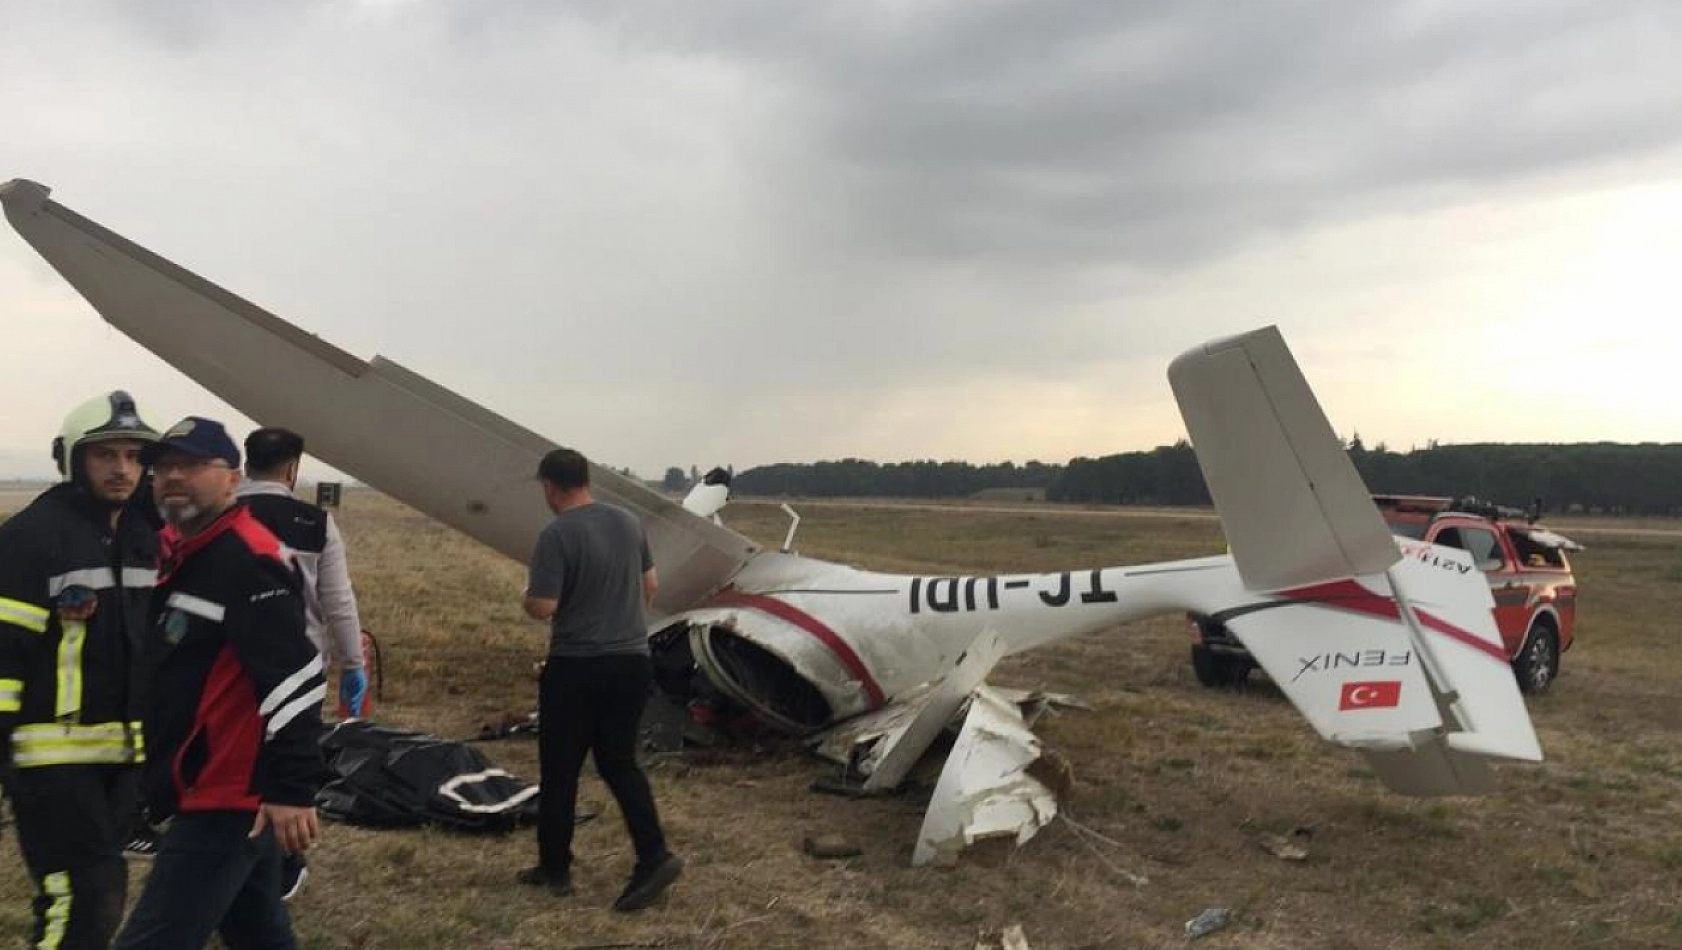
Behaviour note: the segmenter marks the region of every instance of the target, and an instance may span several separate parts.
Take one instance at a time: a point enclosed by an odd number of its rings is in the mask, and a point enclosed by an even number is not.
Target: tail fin
[[[1397,549],[1363,482],[1339,442],[1276,327],[1269,327],[1210,343],[1181,355],[1171,364],[1168,375],[1239,572],[1250,590],[1274,590],[1332,579],[1379,573],[1398,559]]]
[[[1270,327],[1204,345],[1177,358],[1168,372],[1246,594],[1211,615],[1226,626],[1324,737],[1362,752],[1387,786],[1405,794],[1475,793],[1491,786],[1484,757],[1541,759],[1540,749],[1502,647],[1486,580],[1462,552],[1393,539],[1276,328]]]

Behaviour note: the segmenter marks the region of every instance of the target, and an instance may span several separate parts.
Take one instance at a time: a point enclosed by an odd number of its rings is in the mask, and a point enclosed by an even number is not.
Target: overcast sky
[[[1184,435],[1163,373],[1171,357],[1209,338],[1277,322],[1339,431],[1402,450],[1430,441],[1682,441],[1682,399],[1674,394],[1682,343],[1682,5],[1674,2],[1096,2],[970,0],[641,2],[62,0],[10,9],[0,30],[0,179],[25,176],[53,186],[55,199],[363,358],[381,354],[596,459],[656,477],[667,467],[841,458],[1051,461],[1153,447]],[[190,412],[245,421],[104,323],[7,227],[0,230],[0,475],[50,475],[47,446],[67,408],[104,388],[128,387],[158,427]]]

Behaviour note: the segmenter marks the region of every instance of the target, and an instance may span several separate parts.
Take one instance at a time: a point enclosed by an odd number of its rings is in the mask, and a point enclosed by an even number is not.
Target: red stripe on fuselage
[[[1280,596],[1299,601],[1317,603],[1393,620],[1400,620],[1400,610],[1394,599],[1374,593],[1353,580],[1352,579],[1278,592]],[[1415,612],[1423,625],[1454,640],[1505,662],[1508,657],[1503,647],[1485,641],[1474,634],[1425,611],[1416,608]]]
[[[1316,585],[1279,592],[1279,596],[1299,601],[1320,603],[1352,611],[1394,620],[1400,620],[1400,610],[1393,599],[1372,592],[1353,580],[1344,580],[1336,582]]]
[[[885,695],[865,664],[851,646],[834,631],[815,617],[789,604],[768,596],[727,589],[715,595],[701,606],[708,607],[745,607],[769,614],[792,624],[809,633],[829,648],[846,669],[862,684],[871,701],[872,709],[885,705]]]

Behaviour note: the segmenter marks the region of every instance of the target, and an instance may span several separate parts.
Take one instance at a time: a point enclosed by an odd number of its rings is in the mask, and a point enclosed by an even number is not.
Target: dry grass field
[[[504,838],[332,826],[311,862],[316,875],[292,908],[305,948],[349,948],[942,947],[966,950],[1018,923],[1034,949],[1184,947],[1183,923],[1211,905],[1234,910],[1232,925],[1196,943],[1213,948],[1682,948],[1682,534],[1584,532],[1591,549],[1575,559],[1582,590],[1579,638],[1553,694],[1530,703],[1549,761],[1500,768],[1501,794],[1476,800],[1410,800],[1385,793],[1354,756],[1321,742],[1264,678],[1242,693],[1208,692],[1191,678],[1183,622],[1163,617],[1006,661],[996,681],[1078,694],[1095,708],[1046,717],[1037,730],[1074,766],[1075,786],[1061,819],[1020,849],[998,842],[970,850],[955,869],[911,869],[907,863],[927,793],[855,801],[810,793],[809,783],[833,771],[789,744],[772,742],[659,765],[652,775],[673,845],[689,858],[689,871],[664,903],[635,916],[607,910],[629,867],[627,841],[605,788],[591,776],[583,795],[603,816],[580,830],[579,894],[562,900],[517,887],[511,875],[534,859],[527,833]],[[458,738],[535,700],[530,668],[545,643],[543,629],[518,615],[522,568],[378,494],[353,492],[341,513],[367,624],[385,644],[386,682],[378,720]],[[1220,551],[1217,523],[1193,513],[1143,518],[1037,513],[808,506],[797,545],[803,553],[885,570],[964,572],[1047,570],[1171,559]],[[10,838],[0,846],[0,932],[22,933],[28,887]],[[774,505],[734,503],[727,522],[768,544],[780,543],[786,524]],[[826,863],[801,853],[804,835],[843,832],[863,845],[862,857]],[[498,764],[528,778],[535,774],[535,743],[518,738],[480,746]],[[1307,861],[1281,862],[1258,843],[1302,826],[1312,830]]]

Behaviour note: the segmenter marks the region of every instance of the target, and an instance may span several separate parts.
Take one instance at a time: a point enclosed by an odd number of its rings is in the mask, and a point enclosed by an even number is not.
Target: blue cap
[[[224,460],[230,467],[239,468],[241,461],[240,451],[220,422],[196,416],[188,416],[166,430],[158,440],[144,446],[140,454],[140,463],[151,466],[164,452],[175,451],[199,458]]]

